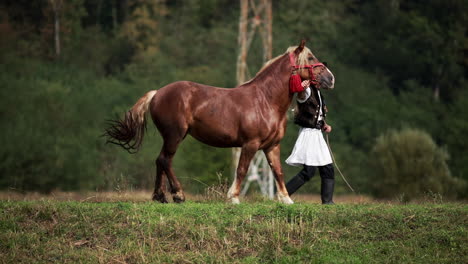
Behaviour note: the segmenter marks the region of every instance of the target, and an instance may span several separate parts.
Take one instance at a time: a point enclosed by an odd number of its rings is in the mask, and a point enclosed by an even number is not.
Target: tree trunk
[[[265,8],[265,17],[263,21],[264,28],[263,32],[263,36],[262,40],[263,44],[263,53],[264,57],[263,59],[264,63],[272,59],[272,4],[271,0],[263,0],[263,4]]]
[[[96,26],[100,26],[100,20],[102,8],[102,4],[103,4],[102,0],[96,0],[98,1],[96,11],[96,23],[95,21]]]
[[[58,14],[58,12],[55,12],[55,42],[56,52],[56,56],[59,57],[61,52],[60,41],[60,22]]]
[[[113,30],[116,35],[117,31],[117,0],[115,0],[114,2],[113,0],[112,9],[112,24]]]
[[[443,74],[443,69],[444,69],[443,65],[440,65],[437,70],[436,74],[435,83],[433,86],[433,98],[435,101],[439,101],[440,93],[440,79],[442,78]]]
[[[55,49],[55,53],[57,58],[59,57],[61,52],[60,39],[60,16],[61,4],[62,4],[61,0],[50,0],[54,13],[54,21],[55,19],[54,27],[54,31]]]
[[[240,85],[246,81],[245,71],[246,67],[247,50],[247,34],[248,18],[247,20],[248,12],[248,0],[240,0],[241,5],[241,9],[239,27],[239,38],[238,36],[239,53],[237,61],[237,75],[236,73],[237,84]]]

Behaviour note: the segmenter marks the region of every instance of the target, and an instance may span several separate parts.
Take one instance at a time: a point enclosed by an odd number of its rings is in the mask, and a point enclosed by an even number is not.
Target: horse
[[[145,113],[149,111],[151,118],[163,139],[162,149],[156,160],[156,179],[152,200],[167,204],[164,177],[167,177],[173,199],[177,203],[185,201],[185,195],[172,167],[172,161],[179,145],[188,134],[200,141],[211,146],[223,148],[241,147],[241,152],[235,178],[228,192],[227,196],[233,204],[238,204],[241,184],[248,170],[250,162],[258,150],[263,151],[275,177],[277,189],[277,200],[288,205],[293,203],[286,189],[280,159],[280,142],[285,134],[287,120],[286,113],[292,101],[294,93],[289,89],[291,76],[296,75],[299,81],[306,80],[325,89],[333,89],[335,80],[331,71],[315,57],[302,40],[299,46],[289,47],[285,53],[267,62],[254,78],[235,88],[222,88],[186,81],[178,81],[167,85],[157,90],[150,91],[140,98],[121,120],[112,120],[105,133],[108,142],[119,145],[131,153],[138,151],[141,145],[146,127]]]

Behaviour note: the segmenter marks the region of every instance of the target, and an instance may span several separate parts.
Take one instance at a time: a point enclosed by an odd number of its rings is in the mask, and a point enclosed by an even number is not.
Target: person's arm
[[[320,94],[321,99],[323,106],[323,120],[324,124],[322,128],[322,132],[323,131],[327,133],[330,133],[332,131],[332,127],[326,123],[326,114],[328,111],[325,101],[322,94]]]
[[[326,105],[324,105],[323,110],[324,111],[323,115],[324,119],[323,120],[324,124],[322,128],[323,131],[327,133],[330,133],[332,129],[332,127],[326,123],[325,116],[326,118],[326,114],[328,111],[326,107]],[[324,104],[324,101],[323,102]]]

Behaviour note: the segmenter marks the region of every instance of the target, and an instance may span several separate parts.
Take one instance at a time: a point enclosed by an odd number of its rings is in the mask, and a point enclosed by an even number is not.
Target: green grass
[[[467,225],[468,221],[468,206],[464,204],[422,204],[400,205],[379,204],[322,206],[315,204],[298,204],[286,206],[273,202],[261,202],[247,203],[236,206],[220,202],[200,203],[169,204],[120,202],[111,203],[60,202],[55,201],[0,201],[0,259],[2,263],[206,263],[214,262],[271,263],[468,263]]]

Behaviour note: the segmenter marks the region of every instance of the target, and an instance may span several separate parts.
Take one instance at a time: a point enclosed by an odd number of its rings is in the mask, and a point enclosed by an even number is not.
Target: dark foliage
[[[147,137],[138,154],[131,155],[105,142],[101,136],[108,118],[124,113],[145,93],[177,80],[187,80],[223,87],[233,87],[235,83],[239,2],[226,0],[160,1],[69,0],[61,1],[60,22],[61,55],[55,55],[54,13],[49,0],[0,2],[0,120],[2,124],[0,158],[0,187],[35,191],[131,188],[151,188],[154,175],[154,161],[161,146],[161,139],[152,124],[148,126]],[[393,129],[412,128],[427,132],[439,148],[445,149],[450,157],[447,163],[452,177],[468,180],[467,149],[468,121],[465,107],[468,103],[466,76],[468,63],[466,31],[468,7],[465,0],[401,1],[316,1],[293,0],[289,1],[273,1],[273,54],[278,55],[305,36],[308,40],[307,45],[323,61],[327,61],[337,80],[335,90],[324,93],[329,110],[328,121],[333,127],[330,140],[338,162],[353,186],[361,193],[371,192],[369,165],[375,158],[371,153],[376,138]],[[182,145],[174,162],[175,169],[189,191],[196,192],[206,187],[190,179],[191,177],[210,185],[219,182],[217,175],[220,171],[225,179],[230,177],[230,150],[211,148],[188,138]],[[136,147],[140,143],[128,140],[142,131],[131,131],[125,123],[116,124],[107,132],[119,137],[118,143]],[[248,60],[251,77],[261,66],[261,41],[258,35],[253,40]],[[282,160],[290,154],[298,129],[291,122],[283,142]],[[301,191],[317,191],[319,181],[313,181]],[[300,169],[285,166],[286,180]],[[346,192],[345,185],[339,182],[336,192]]]

